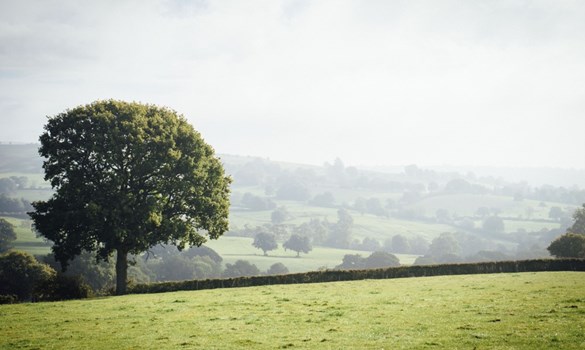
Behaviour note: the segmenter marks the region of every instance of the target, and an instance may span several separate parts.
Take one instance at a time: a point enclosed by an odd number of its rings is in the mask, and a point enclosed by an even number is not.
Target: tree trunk
[[[126,294],[127,288],[127,268],[128,270],[127,252],[122,250],[117,250],[116,267],[116,294],[121,295]]]

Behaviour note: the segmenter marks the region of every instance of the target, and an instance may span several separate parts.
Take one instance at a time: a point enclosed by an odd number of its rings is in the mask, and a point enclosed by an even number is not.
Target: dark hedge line
[[[244,277],[223,279],[194,280],[186,281],[139,284],[129,287],[129,293],[156,293],[186,290],[195,290],[257,286],[281,284],[313,283],[373,279],[381,279],[432,276],[474,274],[508,273],[519,272],[559,271],[585,271],[585,259],[542,259],[538,260],[506,261],[457,264],[428,265],[359,270],[330,270],[280,275]]]

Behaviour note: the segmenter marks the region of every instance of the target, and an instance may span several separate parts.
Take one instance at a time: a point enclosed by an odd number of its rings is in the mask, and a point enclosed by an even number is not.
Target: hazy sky
[[[260,156],[280,160],[319,164],[339,157],[348,165],[459,165],[544,166],[585,168],[585,1],[412,1],[339,1],[270,0],[262,1],[56,1],[0,0],[0,141],[35,142],[48,116],[94,100],[111,98],[165,105],[185,115],[219,153]]]

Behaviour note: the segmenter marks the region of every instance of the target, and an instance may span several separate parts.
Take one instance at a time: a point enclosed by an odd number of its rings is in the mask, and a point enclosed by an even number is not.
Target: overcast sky
[[[0,0],[0,142],[36,142],[48,115],[100,99],[114,98],[169,106],[185,116],[219,153],[260,156],[278,160],[318,164],[338,158],[351,165],[474,165],[585,168],[585,1],[388,1],[306,1],[302,0],[230,1],[189,1],[185,0],[135,1],[16,1]]]

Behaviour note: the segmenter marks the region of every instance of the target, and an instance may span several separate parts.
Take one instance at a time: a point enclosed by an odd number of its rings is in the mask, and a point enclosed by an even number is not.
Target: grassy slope
[[[78,301],[0,306],[0,349],[162,349],[193,348],[216,349],[245,348],[269,349],[286,348],[376,348],[396,349],[431,348],[467,349],[478,348],[501,349],[582,349],[585,345],[585,299],[582,292],[585,287],[585,279],[582,272],[510,274],[453,276],[407,279],[344,282],[306,285],[281,285],[247,288],[115,297]]]

